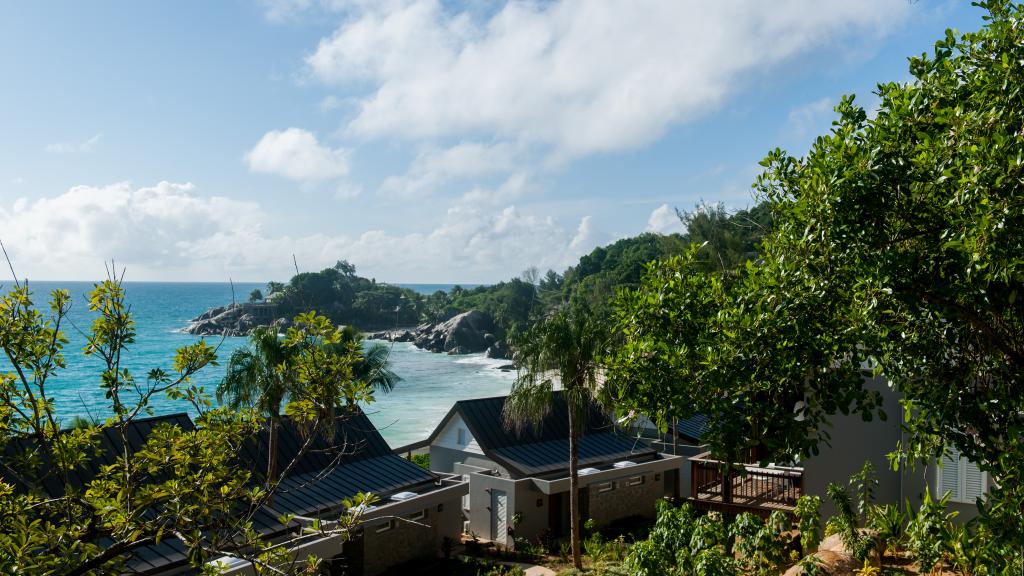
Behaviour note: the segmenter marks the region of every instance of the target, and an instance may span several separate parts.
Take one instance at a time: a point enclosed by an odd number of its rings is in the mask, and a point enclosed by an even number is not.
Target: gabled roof
[[[551,408],[538,426],[526,426],[516,430],[506,425],[503,414],[507,396],[457,401],[427,441],[432,442],[457,412],[486,456],[506,468],[512,476],[523,477],[544,475],[567,469],[569,448],[568,406],[561,392],[555,392]],[[579,463],[581,467],[627,459],[654,458],[656,451],[616,431],[610,418],[597,404],[591,404],[579,440]]]
[[[279,450],[278,461],[282,467],[296,458],[308,437],[310,447],[283,482],[274,500],[274,509],[279,512],[310,516],[340,508],[342,500],[361,492],[387,494],[417,485],[436,481],[436,476],[423,468],[394,454],[379,432],[359,408],[355,407],[348,413],[339,412],[333,438],[326,438],[321,435],[309,437],[291,420],[283,420],[278,437]],[[262,431],[257,442],[246,445],[241,456],[250,468],[262,472],[266,470],[267,432]]]
[[[268,538],[287,529],[276,519],[283,513],[315,517],[329,511],[336,515],[341,509],[343,500],[361,491],[384,495],[436,482],[437,476],[392,453],[386,442],[363,412],[357,407],[337,416],[333,439],[307,435],[289,419],[284,418],[278,436],[279,464],[282,468],[297,456],[308,438],[309,448],[275,493],[272,509],[258,510],[253,518],[254,528]],[[156,574],[186,565],[187,559],[185,547],[176,538],[166,538],[158,544],[134,549],[126,567],[131,573]],[[186,413],[133,420],[126,430],[129,452],[141,450],[154,426],[167,422],[189,431],[196,428]],[[94,478],[101,467],[110,464],[123,447],[116,430],[107,429],[102,432],[97,453],[74,478],[82,486]],[[263,430],[239,452],[240,467],[255,471],[258,479],[266,469],[267,431]],[[33,446],[33,439],[25,438],[8,443],[3,454],[9,455]],[[62,494],[63,488],[58,481],[45,481],[42,489],[52,495]]]
[[[679,435],[698,444],[702,442],[704,436],[707,432],[709,428],[709,420],[707,416],[703,414],[697,414],[688,418],[676,421],[676,429]]]

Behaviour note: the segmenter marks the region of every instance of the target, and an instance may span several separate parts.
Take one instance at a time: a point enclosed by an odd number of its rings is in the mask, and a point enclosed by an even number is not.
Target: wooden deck
[[[803,471],[798,468],[764,468],[748,465],[741,465],[730,472],[728,481],[723,476],[724,467],[721,462],[709,459],[707,453],[691,458],[691,486],[690,503],[697,509],[718,511],[727,514],[737,514],[743,512],[751,512],[765,517],[777,510],[791,514],[795,508],[797,499],[802,495]]]

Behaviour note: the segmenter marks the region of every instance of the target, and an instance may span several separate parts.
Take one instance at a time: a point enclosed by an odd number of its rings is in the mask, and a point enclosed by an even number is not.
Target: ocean
[[[421,440],[434,428],[456,400],[507,394],[515,373],[497,371],[496,366],[506,363],[485,358],[482,354],[451,356],[423,351],[408,343],[389,343],[393,370],[403,379],[389,395],[377,394],[376,403],[363,407],[391,446],[395,447]],[[125,282],[126,297],[136,322],[136,342],[129,346],[123,362],[137,380],[143,381],[149,370],[160,367],[170,373],[174,352],[179,347],[194,342],[200,338],[179,331],[193,318],[209,308],[226,304],[232,300],[232,286],[226,283],[165,283]],[[89,313],[85,295],[93,286],[88,282],[30,282],[35,305],[44,312],[51,291],[58,288],[69,289],[73,303],[64,332],[69,341],[64,350],[67,367],[49,381],[48,392],[55,402],[61,420],[78,415],[103,419],[109,415],[109,406],[99,386],[100,360],[82,355],[85,337],[95,316]],[[224,374],[224,366],[231,352],[246,344],[244,337],[205,337],[208,343],[218,346],[219,366],[208,366],[194,379],[211,394]],[[189,403],[159,397],[150,400],[154,414],[192,412]],[[261,283],[235,283],[234,289],[235,300],[244,300],[253,288],[265,288]],[[408,284],[409,288],[426,293],[453,287],[441,284],[419,285]],[[9,370],[9,364],[3,359],[0,370]]]

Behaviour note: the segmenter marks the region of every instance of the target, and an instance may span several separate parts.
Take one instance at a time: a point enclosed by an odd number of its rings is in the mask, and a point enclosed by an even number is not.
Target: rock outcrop
[[[257,327],[270,325],[275,319],[276,306],[259,303],[243,303],[224,306],[211,309],[190,321],[184,332],[195,335],[209,336],[213,335],[234,336],[247,336]],[[287,328],[285,320],[276,320],[282,325],[282,329]]]
[[[495,335],[495,325],[490,316],[480,311],[472,310],[452,317],[445,321],[434,324],[424,324],[415,328],[376,332],[369,334],[367,338],[395,342],[411,342],[419,348],[435,352],[453,354],[466,354],[486,352],[488,358],[511,359],[511,354],[506,344]]]
[[[487,336],[494,332],[494,324],[489,315],[475,310],[471,310],[453,317],[447,321],[431,326],[424,327],[418,332],[414,342],[417,347],[436,352],[446,352],[450,354],[465,354],[483,352],[489,347]]]

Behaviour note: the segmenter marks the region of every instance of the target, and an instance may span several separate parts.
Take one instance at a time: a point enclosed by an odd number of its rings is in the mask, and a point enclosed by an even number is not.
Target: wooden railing
[[[700,508],[717,509],[730,513],[746,509],[769,513],[773,510],[792,511],[803,492],[803,470],[799,468],[765,468],[744,464],[737,464],[732,466],[727,479],[725,473],[725,467],[722,462],[707,458],[707,454],[702,454],[690,459],[691,467],[691,501]]]

